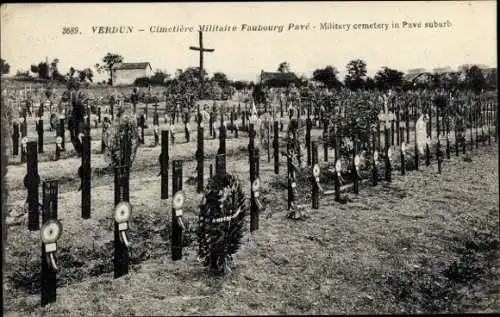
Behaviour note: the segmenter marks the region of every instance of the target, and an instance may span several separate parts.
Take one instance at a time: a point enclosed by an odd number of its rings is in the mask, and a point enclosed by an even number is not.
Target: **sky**
[[[1,4],[1,13],[1,56],[11,67],[10,75],[19,70],[29,70],[30,66],[46,59],[60,59],[59,70],[64,73],[72,66],[77,69],[92,68],[109,52],[121,54],[126,62],[150,62],[153,69],[162,69],[173,75],[177,69],[198,66],[199,56],[196,51],[189,50],[189,46],[198,46],[198,25],[209,24],[236,26],[236,31],[204,32],[204,47],[216,49],[204,56],[205,68],[208,73],[223,72],[232,80],[257,80],[260,71],[276,71],[279,64],[286,60],[294,73],[310,77],[315,69],[332,65],[339,70],[342,79],[345,74],[346,64],[353,59],[363,59],[368,65],[368,75],[373,76],[383,65],[403,71],[415,68],[431,69],[448,66],[454,69],[463,64],[480,64],[495,68],[497,64],[496,1],[392,2],[306,2],[186,3],[30,4]],[[178,25],[192,27],[192,31],[155,33],[150,31],[152,26],[170,27]],[[100,27],[131,27],[133,32],[125,34],[97,34]],[[283,26],[283,31],[254,31],[242,30],[243,23],[249,26]],[[321,30],[321,24],[349,24],[349,29]],[[78,27],[78,34],[63,34],[63,27]],[[436,28],[425,27],[425,23],[443,22],[444,27]],[[360,24],[383,27],[375,29],[353,29]],[[300,29],[287,30],[291,22]],[[392,28],[393,23],[399,23],[400,28]],[[98,79],[105,79],[106,75],[96,75]]]

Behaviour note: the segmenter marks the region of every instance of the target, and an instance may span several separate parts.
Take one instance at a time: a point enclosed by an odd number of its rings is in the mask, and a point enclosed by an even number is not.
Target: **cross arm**
[[[214,52],[214,49],[210,49],[202,48],[201,49],[198,47],[190,46],[189,49],[198,51],[209,52]]]

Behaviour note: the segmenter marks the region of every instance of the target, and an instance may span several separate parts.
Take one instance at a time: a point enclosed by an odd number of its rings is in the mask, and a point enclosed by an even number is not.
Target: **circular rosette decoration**
[[[111,166],[116,167],[116,166],[125,165],[131,166],[134,160],[139,144],[139,137],[137,129],[137,123],[134,117],[129,113],[123,113],[117,120],[113,122],[111,126],[107,129],[105,136],[107,139],[105,140],[106,148],[106,157],[110,162]]]
[[[227,174],[222,178],[217,175],[209,180],[205,190],[203,201],[200,207],[198,236],[199,246],[198,256],[203,265],[208,267],[214,272],[218,274],[222,274],[230,270],[230,266],[232,259],[232,254],[236,253],[240,246],[244,229],[245,219],[248,213],[248,208],[240,181],[234,176]]]

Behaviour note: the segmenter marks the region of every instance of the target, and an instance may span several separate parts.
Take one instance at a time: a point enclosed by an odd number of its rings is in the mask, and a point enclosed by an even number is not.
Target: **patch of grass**
[[[384,284],[389,288],[392,298],[402,311],[408,313],[459,313],[464,312],[463,297],[467,295],[460,292],[461,288],[471,285],[485,278],[490,278],[494,259],[498,256],[498,239],[492,237],[495,235],[476,235],[472,238],[463,239],[455,251],[459,258],[446,265],[445,269],[440,270],[436,266],[431,266],[426,262],[422,262],[423,266],[414,270],[398,271],[393,273],[384,280]]]

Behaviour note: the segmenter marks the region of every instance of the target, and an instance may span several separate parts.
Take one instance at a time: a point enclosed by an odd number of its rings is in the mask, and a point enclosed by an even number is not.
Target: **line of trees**
[[[331,65],[314,70],[311,78],[301,77],[298,81],[296,76],[283,76],[276,80],[271,80],[265,84],[271,87],[295,85],[299,87],[314,84],[333,89],[346,88],[352,90],[362,89],[377,90],[423,88],[470,89],[477,91],[497,89],[497,69],[489,69],[486,73],[477,65],[461,65],[456,73],[448,67],[442,68],[435,68],[432,73],[421,68],[409,70],[406,74],[399,70],[384,66],[372,77],[367,76],[367,63],[359,58],[347,63],[344,80],[339,79],[339,70]],[[173,76],[163,70],[157,69],[151,77],[138,78],[134,84],[138,86],[161,85],[175,87],[181,91],[186,89],[180,87],[194,87],[199,85],[199,71],[197,67],[191,67],[184,70],[178,69]],[[66,75],[61,74],[58,69],[59,59],[55,58],[50,63],[46,61],[31,65],[30,71],[39,78],[63,82],[75,76],[82,81],[93,81],[93,71],[89,68],[78,70],[71,67]],[[234,89],[238,90],[255,87],[255,83],[248,81],[233,81],[228,79],[227,75],[221,72],[214,73],[210,79],[206,71],[204,77],[205,89],[211,89],[215,86],[223,91]],[[93,66],[99,74],[107,73],[109,78],[105,83],[112,85],[111,71],[114,65],[123,62],[124,58],[120,54],[112,53],[107,53],[100,62]],[[278,64],[277,73],[291,73],[291,64],[285,61]],[[8,74],[11,66],[2,58],[0,68],[2,74]],[[22,72],[18,71],[17,76],[32,76],[27,72]]]

